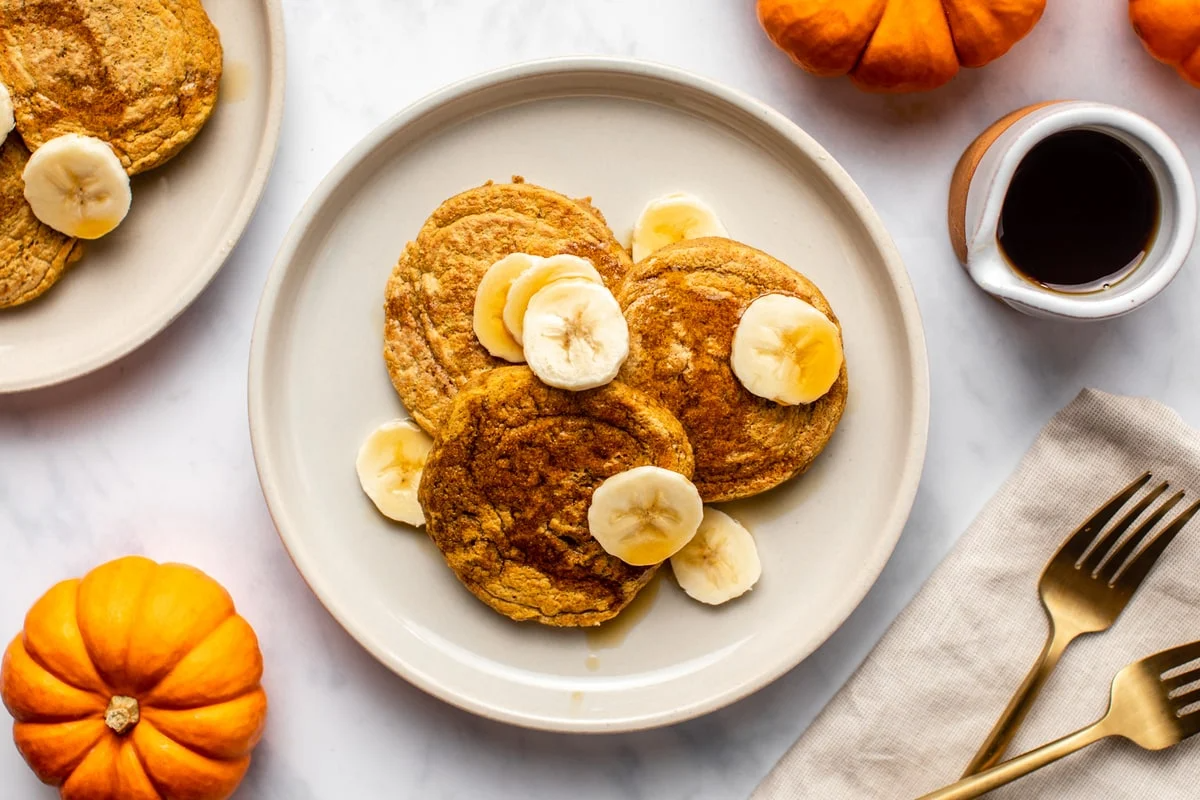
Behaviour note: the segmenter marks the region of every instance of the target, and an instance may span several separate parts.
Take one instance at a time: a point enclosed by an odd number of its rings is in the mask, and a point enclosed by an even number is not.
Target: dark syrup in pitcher
[[[1135,270],[1143,260],[1157,231],[1159,218],[1158,193],[1152,173],[1140,156],[1120,140],[1095,130],[1073,130],[1052,135],[1034,147],[1018,167],[1003,204],[999,233],[1000,246],[1012,265],[1031,280],[1046,287],[1068,292],[1086,292],[1106,289]]]

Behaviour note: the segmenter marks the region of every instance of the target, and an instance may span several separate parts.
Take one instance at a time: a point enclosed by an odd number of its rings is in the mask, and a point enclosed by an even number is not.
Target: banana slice
[[[359,450],[356,462],[356,471],[363,490],[382,514],[391,519],[418,527],[425,524],[424,514],[417,497],[421,475],[433,443],[431,438],[411,420],[394,420],[380,426],[369,435]]]
[[[25,196],[37,218],[46,225],[66,235],[83,239],[97,239],[114,230],[124,219],[131,205],[131,192],[129,178],[116,155],[108,144],[96,138],[74,134],[67,134],[47,141],[32,154],[24,170]]]
[[[613,381],[629,353],[629,333],[626,320],[615,298],[605,286],[578,279],[558,281],[540,290],[530,301],[524,320],[525,326],[524,353],[530,369],[546,384],[563,389],[578,391],[599,387]]]
[[[742,595],[754,586],[761,576],[761,563],[753,537],[739,522],[721,511],[706,507],[697,532],[691,541],[669,560],[677,581],[687,594],[700,602],[712,605],[719,605]]]
[[[558,281],[570,279],[581,279],[603,286],[603,279],[593,265],[585,259],[569,255],[559,255],[539,260],[514,281],[508,292],[503,311],[503,322],[517,343],[524,343],[524,325],[525,315],[531,300],[540,290]]]
[[[733,372],[746,389],[756,395],[784,405],[795,405],[812,403],[827,393],[836,381],[843,366],[843,353],[840,332],[831,320],[807,302],[789,295],[769,294],[755,299],[744,312],[735,330],[732,343],[731,364]]]
[[[10,92],[4,84],[0,81],[0,145],[2,145],[15,126],[15,117]]]
[[[544,259],[523,253],[514,253],[493,264],[485,274],[477,290],[474,308],[473,324],[476,335],[480,342],[491,355],[513,363],[522,363],[525,359],[521,343],[514,338],[504,323],[504,308],[514,281],[522,274]]]
[[[589,531],[606,552],[632,565],[647,566],[661,563],[680,551],[695,535],[703,517],[704,509],[699,493],[691,481],[679,473],[652,466],[642,466],[620,473],[606,479],[594,492],[588,514]]]
[[[634,228],[632,247],[632,256],[635,262],[640,261],[663,247],[683,240],[707,237],[727,237],[728,233],[713,209],[696,196],[686,193],[673,193],[650,202],[643,211]]]

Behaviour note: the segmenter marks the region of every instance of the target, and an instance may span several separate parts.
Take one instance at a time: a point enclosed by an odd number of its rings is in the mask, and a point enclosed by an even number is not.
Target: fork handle
[[[967,800],[978,797],[1041,768],[1113,734],[1106,729],[1105,719],[1089,727],[987,770],[977,775],[965,778],[950,786],[923,796],[917,800]]]
[[[1004,754],[1033,705],[1040,692],[1068,646],[1079,634],[1074,631],[1062,630],[1051,621],[1049,634],[1040,656],[962,775],[964,778],[984,771],[999,763]]]

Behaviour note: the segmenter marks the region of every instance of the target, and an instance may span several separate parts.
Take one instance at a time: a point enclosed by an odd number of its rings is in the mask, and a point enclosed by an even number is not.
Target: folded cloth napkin
[[[1016,470],[849,682],[755,792],[752,799],[901,800],[914,798],[956,781],[1042,649],[1047,628],[1035,589],[1042,567],[1066,537],[1104,501],[1146,470],[1200,500],[1200,434],[1159,403],[1087,390],[1051,420]],[[1116,624],[1107,632],[1080,638],[1068,650],[1008,752],[1014,756],[1085,726],[1105,713],[1112,678],[1124,665],[1168,647],[1200,639],[1200,517],[1173,542]],[[988,795],[997,800],[1177,800],[1200,797],[1200,736],[1165,752],[1148,753],[1123,740],[1108,739]]]

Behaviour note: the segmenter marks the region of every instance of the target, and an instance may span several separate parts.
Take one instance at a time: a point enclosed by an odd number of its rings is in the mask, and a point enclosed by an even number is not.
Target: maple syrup
[[[1113,136],[1095,130],[1079,129],[1054,134],[1035,146],[1019,165],[1002,206],[999,234],[1000,248],[1012,265],[1029,280],[1052,289],[1072,293],[1104,291],[1136,270],[1147,254],[1158,230],[1160,209],[1157,188],[1151,169],[1135,151]]]

